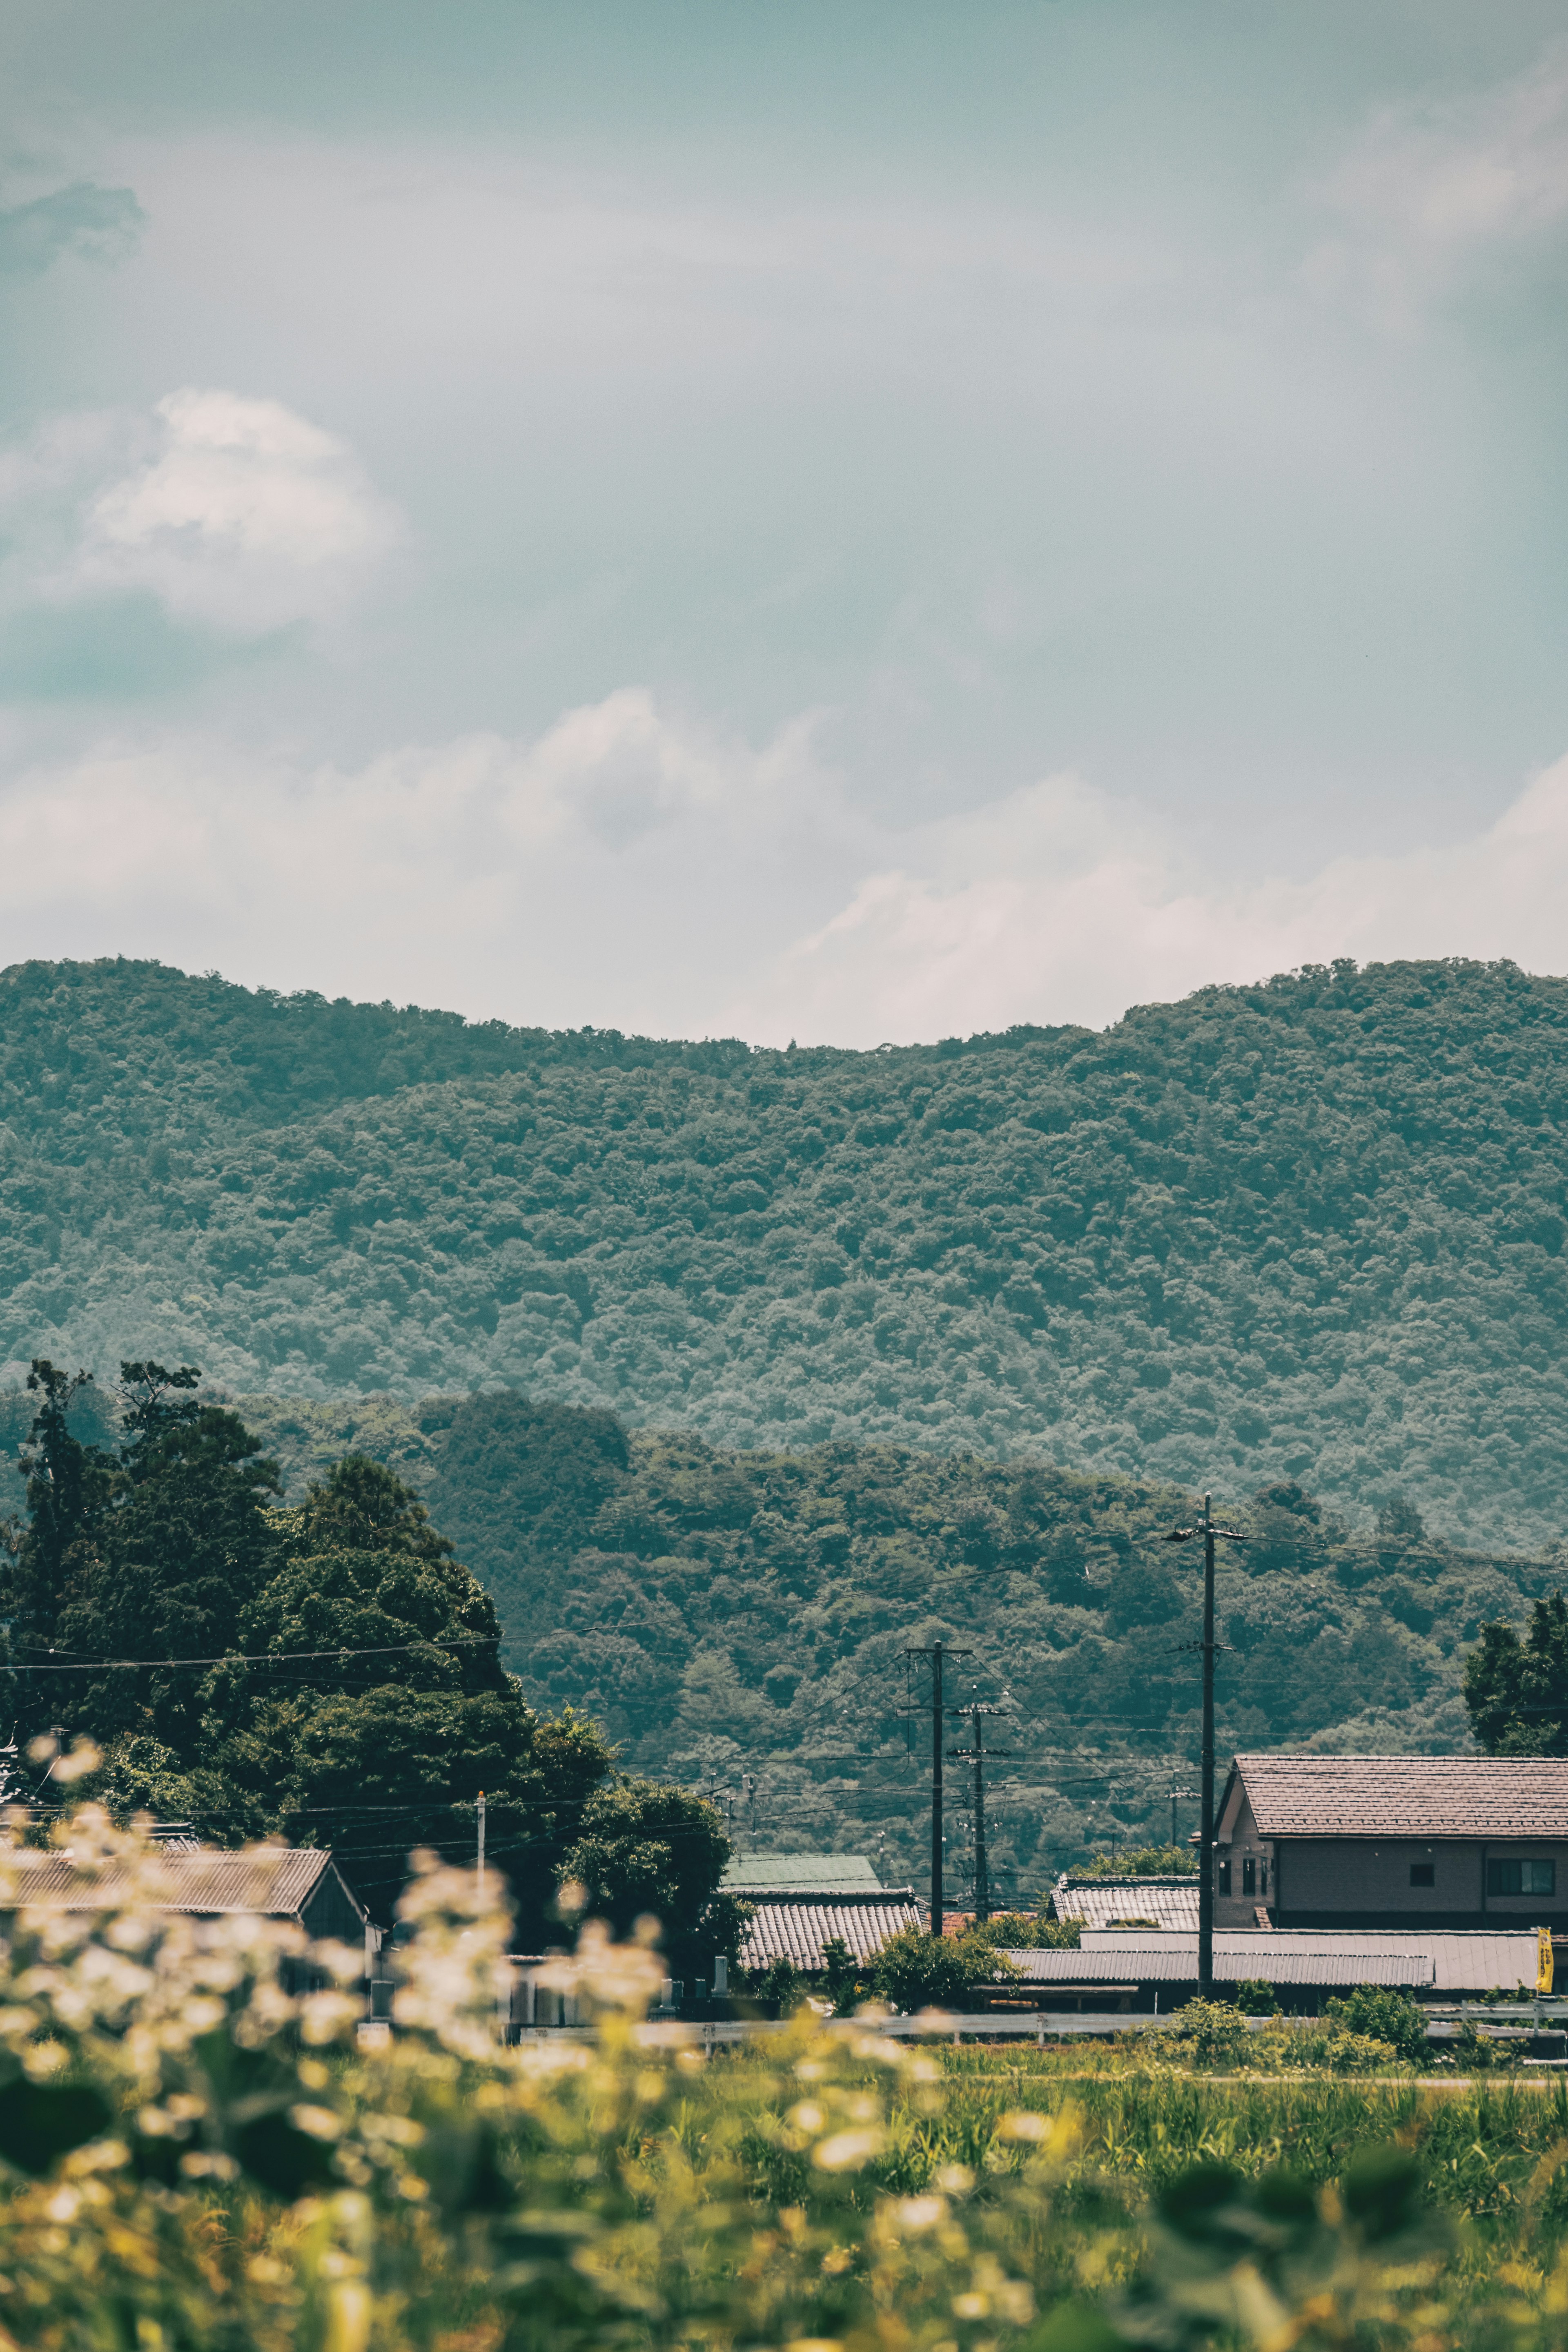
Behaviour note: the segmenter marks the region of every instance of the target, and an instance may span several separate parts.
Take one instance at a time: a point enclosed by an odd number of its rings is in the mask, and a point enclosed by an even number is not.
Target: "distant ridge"
[[[495,1382],[744,1445],[872,1439],[1046,1459],[1245,1490],[1292,1476],[1357,1512],[1401,1491],[1453,1533],[1534,1547],[1563,1535],[1567,1486],[1568,983],[1498,963],[1339,964],[1134,1011],[1106,1032],[1038,1028],[871,1054],[510,1028],[443,1013],[249,991],[143,961],[14,965],[0,980],[0,1347],[13,1380],[35,1351],[108,1368],[120,1353],[192,1360],[236,1390],[323,1400],[383,1389],[406,1398]]]

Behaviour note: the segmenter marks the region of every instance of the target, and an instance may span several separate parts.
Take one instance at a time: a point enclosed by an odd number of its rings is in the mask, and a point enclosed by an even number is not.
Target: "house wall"
[[[1277,1926],[1398,1927],[1415,1925],[1468,1927],[1568,1925],[1568,1842],[1511,1840],[1324,1840],[1282,1842],[1276,1865]],[[1486,1862],[1500,1859],[1547,1860],[1555,1864],[1556,1887],[1553,1895],[1487,1894]],[[1411,1864],[1431,1864],[1435,1883],[1430,1888],[1411,1885]]]
[[[1272,1841],[1262,1838],[1243,1791],[1228,1843],[1218,1845],[1215,1928],[1242,1931],[1258,1927],[1257,1907],[1262,1904],[1275,1927],[1521,1927],[1543,1925],[1568,1933],[1568,1841],[1326,1838]],[[1486,1895],[1486,1863],[1497,1859],[1549,1860],[1556,1865],[1555,1895]],[[1411,1864],[1432,1865],[1431,1887],[1411,1885]],[[1254,1892],[1245,1891],[1246,1863],[1253,1864]],[[1224,1863],[1229,1864],[1229,1893],[1222,1893]]]
[[[1276,1865],[1272,1843],[1260,1838],[1249,1804],[1243,1791],[1229,1843],[1218,1844],[1214,1922],[1217,1930],[1237,1931],[1255,1928],[1260,1924],[1256,1915],[1259,1906],[1267,1907],[1272,1924],[1280,1925],[1275,1895]],[[1252,1889],[1247,1890],[1247,1863],[1252,1863]],[[1229,1892],[1225,1892],[1225,1864],[1228,1863]]]
[[[334,1866],[329,1865],[323,1872],[300,1911],[301,1924],[312,1940],[334,1939],[356,1948],[364,1944],[364,1921]]]

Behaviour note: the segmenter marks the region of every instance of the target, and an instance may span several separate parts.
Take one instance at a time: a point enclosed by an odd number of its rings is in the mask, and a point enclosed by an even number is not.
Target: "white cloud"
[[[249,980],[372,997],[387,994],[520,1020],[709,1027],[720,998],[711,975],[788,941],[789,903],[766,907],[796,829],[821,793],[805,722],[789,727],[761,751],[661,713],[647,692],[631,688],[567,714],[532,744],[481,733],[436,746],[398,748],[351,772],[195,739],[107,744],[85,759],[32,765],[0,793],[0,911],[8,955],[145,953]]]
[[[345,444],[275,401],[187,387],[158,402],[159,446],[147,461],[102,490],[89,507],[79,562],[80,578],[96,585],[150,588],[175,616],[248,636],[301,619],[330,619],[397,539],[397,520]]]
[[[531,744],[490,734],[392,751],[351,772],[194,740],[114,744],[70,763],[34,766],[0,793],[0,908],[8,955],[152,954],[256,982],[443,1004],[511,1020],[870,1045],[1035,1023],[1112,1021],[1132,1002],[1170,999],[1210,982],[1243,982],[1333,956],[1509,956],[1535,970],[1568,971],[1568,759],[1538,775],[1490,830],[1454,847],[1333,861],[1312,877],[1215,885],[1157,822],[1069,778],[1050,779],[976,813],[895,834],[871,832],[814,761],[810,725],[789,727],[760,749],[669,715],[642,688],[570,711]]]
[[[979,814],[931,826],[909,842],[904,861],[869,875],[834,919],[796,943],[739,1013],[747,1034],[794,1032],[862,1044],[1001,1028],[1017,1022],[1105,1024],[1133,1002],[1170,1000],[1211,982],[1244,982],[1333,956],[1511,958],[1536,970],[1568,971],[1568,758],[1542,772],[1488,833],[1448,849],[1417,848],[1402,856],[1336,859],[1310,879],[1218,888],[1205,881],[1163,828],[1064,778],[1032,787]]]
[[[1350,295],[1391,325],[1408,325],[1424,301],[1447,286],[1483,254],[1538,236],[1568,222],[1568,58],[1555,51],[1519,78],[1450,103],[1384,110],[1318,191],[1323,202],[1341,217],[1341,230],[1313,249],[1306,267],[1307,280],[1318,292]]]
[[[238,637],[256,637],[298,622],[328,622],[341,614],[400,539],[401,522],[346,444],[275,400],[188,387],[161,399],[150,418],[117,412],[51,420],[26,446],[0,455],[0,503],[6,510],[12,551],[5,584],[11,601],[68,604],[88,597],[139,591],[151,593],[176,620]]]

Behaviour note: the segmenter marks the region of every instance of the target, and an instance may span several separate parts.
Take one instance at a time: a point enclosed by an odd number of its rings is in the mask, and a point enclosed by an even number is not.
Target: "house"
[[[1523,1930],[1533,1927],[1568,1937],[1568,1759],[1250,1754],[1235,1757],[1217,1822],[1215,1924],[1217,1931],[1287,1929]]]
[[[1050,1901],[1051,1915],[1059,1921],[1077,1919],[1089,1928],[1139,1925],[1160,1929],[1196,1934],[1198,1922],[1198,1874],[1113,1879],[1097,1876],[1077,1876],[1064,1871],[1054,1884]]]
[[[742,1967],[758,1971],[783,1958],[807,1975],[823,1968],[823,1946],[840,1938],[858,1963],[871,1962],[891,1934],[925,1926],[925,1913],[910,1888],[884,1889],[868,1858],[860,1855],[761,1854],[735,1854],[722,1879],[723,1889],[750,1902],[756,1908],[739,1956]]]
[[[139,1874],[114,1861],[87,1872],[67,1853],[24,1852],[12,1859],[26,1874],[26,1906],[78,1911],[112,1908],[132,1898],[153,1911],[172,1911],[200,1917],[247,1915],[293,1922],[311,1939],[364,1946],[367,1978],[374,1974],[381,1937],[338,1868],[329,1850],[256,1846],[234,1851],[193,1847],[189,1840],[165,1840],[159,1856],[162,1886],[152,1900],[141,1889]],[[302,1989],[306,1972],[290,1963],[285,1973]]]

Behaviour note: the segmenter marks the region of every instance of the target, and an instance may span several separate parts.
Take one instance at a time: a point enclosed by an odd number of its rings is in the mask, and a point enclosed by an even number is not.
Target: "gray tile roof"
[[[1123,1880],[1076,1878],[1065,1874],[1056,1883],[1051,1897],[1051,1909],[1057,1919],[1079,1918],[1091,1927],[1107,1927],[1113,1921],[1142,1918],[1163,1929],[1197,1931],[1198,1906],[1198,1885],[1197,1873],[1188,1875]]]
[[[1246,1980],[1286,1984],[1346,1986],[1366,1983],[1431,1989],[1435,1980],[1434,1963],[1428,1956],[1406,1953],[1359,1956],[1312,1950],[1242,1954],[1222,1951],[1217,1937],[1214,1975],[1218,1983],[1228,1987]],[[1196,1942],[1166,1936],[1163,1948],[1113,1946],[1077,1950],[1019,1950],[1009,1954],[1029,1984],[1124,1985],[1197,1981]]]
[[[1262,1837],[1507,1838],[1538,1840],[1568,1838],[1568,1759],[1497,1759],[1448,1756],[1344,1756],[1247,1754],[1234,1760]]]
[[[889,1937],[904,1929],[924,1927],[925,1914],[908,1889],[841,1898],[785,1897],[759,1902],[740,1953],[744,1967],[765,1969],[776,1958],[787,1958],[802,1970],[816,1970],[823,1966],[822,1947],[827,1940],[840,1937],[857,1961],[872,1960]]]
[[[827,1895],[881,1891],[881,1883],[870,1860],[862,1855],[824,1855],[817,1853],[735,1853],[727,1867],[721,1883],[727,1890],[749,1894],[794,1893]]]
[[[1427,1981],[1437,1990],[1514,1990],[1520,1984],[1534,1989],[1540,1973],[1540,1938],[1535,1928],[1509,1931],[1332,1930],[1308,1929],[1216,1933],[1214,1943],[1216,1975],[1230,1972],[1238,1979],[1269,1977],[1271,1959],[1309,1953],[1343,1961],[1351,1971],[1345,1982],[1389,1980],[1357,1976],[1356,1969],[1386,1959],[1423,1960],[1431,1969]],[[1197,1938],[1153,1931],[1085,1930],[1082,1948],[1111,1971],[1137,1974],[1145,1960],[1184,1958],[1188,1976],[1197,1977]],[[1293,1978],[1279,1981],[1330,1980]]]
[[[202,1915],[248,1913],[277,1917],[297,1917],[333,1861],[329,1850],[252,1847],[248,1850],[166,1853],[158,1856],[162,1890],[149,1907]],[[24,1872],[25,1903],[73,1910],[116,1906],[131,1899],[135,1875],[122,1865],[111,1864],[89,1875],[67,1857],[40,1853],[34,1863],[25,1853],[13,1858]]]

